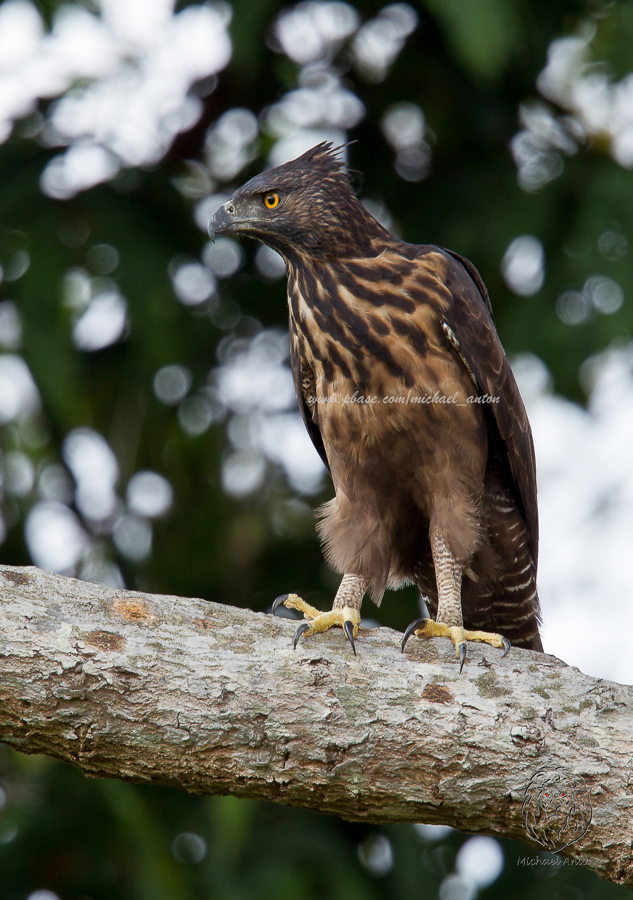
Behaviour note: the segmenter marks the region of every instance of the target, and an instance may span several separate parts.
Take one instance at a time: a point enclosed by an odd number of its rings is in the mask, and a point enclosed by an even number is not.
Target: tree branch
[[[471,646],[462,676],[448,641],[410,639],[405,656],[399,652],[401,635],[389,629],[361,630],[355,658],[339,629],[305,640],[292,650],[293,622],[200,600],[120,591],[31,568],[0,567],[0,739],[23,753],[43,753],[73,763],[90,775],[173,785],[195,793],[260,798],[370,822],[428,822],[519,839],[536,847],[558,849],[566,839],[574,841],[561,851],[609,880],[633,886],[631,847],[633,796],[633,689],[590,677],[552,657],[513,648],[507,658],[485,645]],[[562,777],[574,801],[557,837],[547,823],[547,802],[538,792],[538,783]]]

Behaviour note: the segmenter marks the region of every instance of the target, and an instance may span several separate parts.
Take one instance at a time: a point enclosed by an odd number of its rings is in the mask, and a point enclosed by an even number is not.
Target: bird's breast
[[[289,272],[289,304],[293,352],[300,365],[301,384],[311,385],[310,397],[302,397],[322,438],[336,486],[385,477],[387,471],[395,487],[406,481],[420,483],[422,468],[429,473],[447,470],[457,461],[458,467],[480,471],[487,441],[482,409],[472,402],[476,389],[463,365],[448,345],[441,324],[441,312],[450,299],[438,273],[420,267],[414,280],[404,264],[397,271],[382,262],[377,270],[356,263]]]
[[[360,462],[379,453],[392,461],[400,454],[408,455],[419,451],[424,445],[437,446],[438,442],[466,445],[464,452],[469,452],[471,443],[482,439],[483,412],[473,401],[476,391],[468,375],[452,354],[447,352],[428,331],[417,330],[409,336],[393,326],[393,319],[381,318],[388,326],[379,332],[373,327],[356,343],[341,341],[337,333],[340,323],[330,320],[325,328],[319,326],[311,310],[307,310],[303,320],[293,322],[293,342],[304,373],[303,381],[310,394],[304,398],[318,427],[328,454],[353,454]]]

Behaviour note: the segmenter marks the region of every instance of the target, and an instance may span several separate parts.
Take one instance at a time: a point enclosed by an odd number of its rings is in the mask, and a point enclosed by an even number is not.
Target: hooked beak
[[[211,241],[215,240],[216,235],[229,234],[238,229],[234,218],[235,208],[231,201],[227,201],[225,204],[218,208],[209,221],[208,226],[208,231]]]

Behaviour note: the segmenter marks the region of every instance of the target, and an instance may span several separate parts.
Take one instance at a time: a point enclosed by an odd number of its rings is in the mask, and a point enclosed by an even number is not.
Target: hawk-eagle
[[[290,359],[299,406],[310,437],[332,477],[336,497],[321,508],[319,528],[328,561],[343,577],[331,611],[322,613],[291,593],[276,600],[305,614],[294,639],[342,625],[354,650],[364,593],[380,604],[385,589],[415,582],[434,618],[416,619],[405,632],[403,647],[410,635],[450,637],[463,667],[468,641],[483,641],[508,651],[511,644],[542,651],[536,583],[538,527],[534,449],[527,414],[496,330],[486,288],[474,266],[456,253],[431,245],[412,245],[395,238],[357,201],[344,166],[330,144],[323,142],[294,160],[260,174],[238,189],[210,220],[208,233],[246,235],[265,243],[282,255],[287,267],[290,326]]]

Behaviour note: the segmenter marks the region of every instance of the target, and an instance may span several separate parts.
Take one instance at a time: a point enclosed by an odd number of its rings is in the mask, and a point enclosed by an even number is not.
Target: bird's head
[[[269,245],[287,259],[302,256],[325,258],[371,255],[371,239],[384,230],[359,202],[353,192],[343,163],[330,143],[321,143],[294,160],[257,175],[236,191],[226,203],[217,210],[210,220],[208,228],[211,239],[224,234],[246,235]]]

